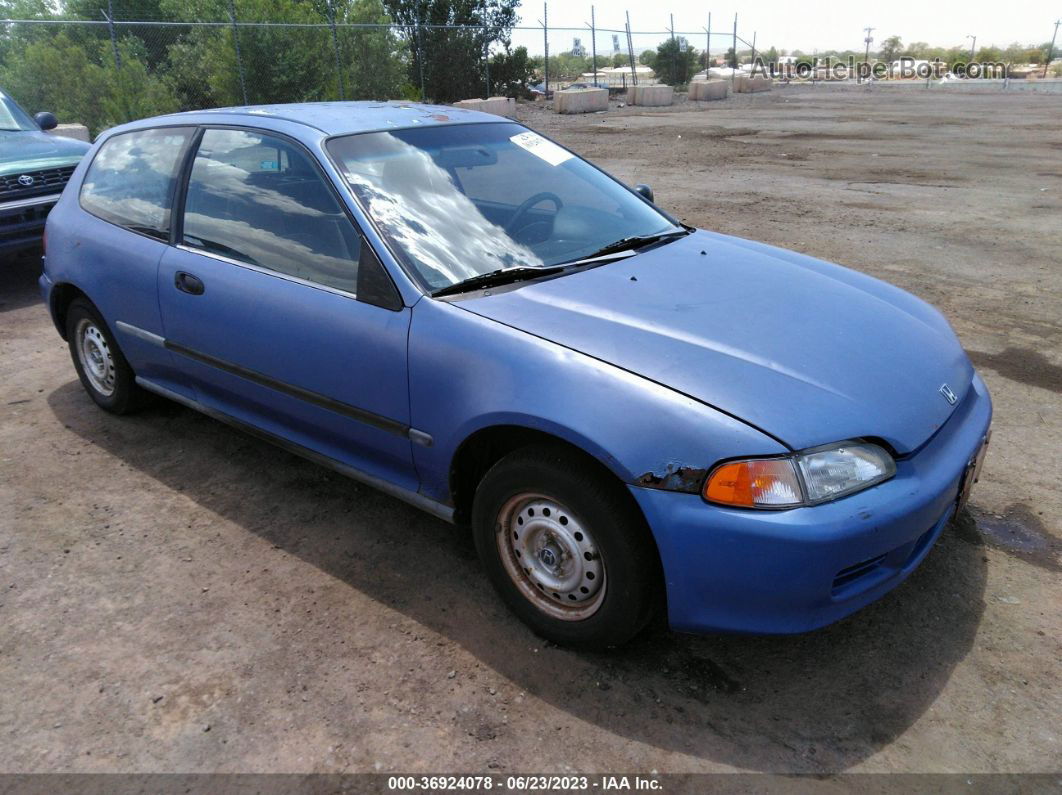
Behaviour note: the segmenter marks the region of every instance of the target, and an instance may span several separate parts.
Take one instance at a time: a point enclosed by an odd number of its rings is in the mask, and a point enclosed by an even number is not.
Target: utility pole
[[[975,58],[975,52],[977,36],[973,35],[967,35],[966,38],[972,40],[971,44],[970,53],[970,63],[973,63]]]
[[[1054,47],[1057,37],[1059,26],[1062,25],[1062,18],[1054,23],[1054,33],[1049,47],[1044,66],[1043,77],[1047,76],[1049,66],[1053,56]]]
[[[870,27],[865,27],[865,52],[864,67],[860,76],[859,83],[869,74],[869,47],[873,40],[871,33],[876,28]]]

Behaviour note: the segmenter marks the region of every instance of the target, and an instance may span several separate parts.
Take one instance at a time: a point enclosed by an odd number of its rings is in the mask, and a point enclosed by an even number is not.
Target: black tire
[[[93,305],[85,299],[79,298],[72,300],[66,314],[66,335],[71,356],[79,378],[85,390],[99,407],[114,414],[125,414],[141,408],[148,400],[149,394],[136,384],[134,373],[116,342],[109,328]],[[100,358],[93,360],[93,352]]]
[[[657,549],[638,507],[619,482],[580,456],[559,446],[537,446],[517,450],[497,462],[481,480],[473,500],[472,525],[477,552],[492,584],[510,609],[538,635],[561,645],[587,649],[603,649],[622,645],[644,628],[662,604],[662,580]],[[601,579],[596,592],[577,585],[554,594],[547,579],[555,570],[546,568],[542,558],[549,547],[547,562],[561,561],[557,568],[569,582],[593,576]],[[556,529],[564,533],[573,527],[586,530],[557,542]],[[532,554],[534,547],[519,545],[542,544],[538,554]],[[590,548],[576,546],[575,537],[579,544],[592,544]],[[554,506],[552,513],[541,506]],[[583,584],[596,587],[591,579]]]

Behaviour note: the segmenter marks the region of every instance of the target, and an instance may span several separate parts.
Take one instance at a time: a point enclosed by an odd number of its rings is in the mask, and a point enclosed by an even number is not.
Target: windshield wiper
[[[691,229],[683,228],[655,234],[626,237],[605,246],[593,253],[581,258],[578,262],[594,259],[612,254],[628,251],[661,241],[685,236],[690,234]]]
[[[564,270],[564,266],[539,267],[517,266],[497,270],[477,275],[439,289],[432,293],[432,297],[438,297],[522,281],[557,273]]]
[[[574,270],[584,264],[590,265],[590,261],[609,255],[628,251],[661,241],[685,236],[691,233],[692,228],[683,228],[655,234],[627,237],[610,244],[587,256],[575,261],[547,267],[519,266],[501,269],[477,275],[435,291],[431,296],[438,297],[522,281],[562,272]]]

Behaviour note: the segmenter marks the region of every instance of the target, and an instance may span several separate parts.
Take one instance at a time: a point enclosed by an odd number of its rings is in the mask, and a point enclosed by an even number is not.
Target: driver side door
[[[406,343],[411,314],[313,156],[297,142],[275,133],[249,128],[204,129],[187,177],[175,247],[169,247],[160,264],[158,291],[166,342],[201,404],[254,427],[406,489],[417,490],[410,440]]]

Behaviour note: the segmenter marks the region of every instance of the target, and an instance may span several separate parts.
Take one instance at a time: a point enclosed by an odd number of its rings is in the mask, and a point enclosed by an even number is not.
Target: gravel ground
[[[543,644],[505,612],[481,576],[470,541],[461,531],[183,408],[165,403],[129,419],[104,415],[85,396],[36,293],[37,261],[5,262],[0,273],[0,771],[429,771],[433,772],[770,771],[1054,772],[1060,770],[1061,500],[1057,485],[1062,468],[1062,158],[1061,97],[790,89],[698,107],[624,108],[584,117],[557,117],[538,107],[521,107],[523,119],[626,180],[652,183],[659,203],[693,224],[786,246],[885,278],[933,302],[947,314],[991,388],[997,408],[992,449],[970,506],[907,583],[870,608],[824,631],[791,638],[687,637],[658,630],[613,655],[580,654]]]

